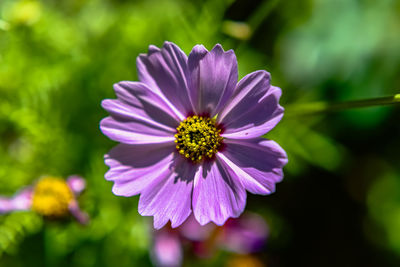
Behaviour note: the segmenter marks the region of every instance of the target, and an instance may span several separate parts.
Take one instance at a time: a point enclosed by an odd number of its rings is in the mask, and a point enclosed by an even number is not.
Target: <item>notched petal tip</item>
[[[115,83],[113,84],[113,88],[118,100],[128,99],[135,98],[134,94],[136,89],[140,86],[140,82],[130,81],[121,81],[117,83]]]
[[[217,43],[213,48],[211,51],[214,51],[225,52],[221,44]]]
[[[205,54],[209,52],[205,47],[205,46],[201,44],[199,44],[195,45],[192,49],[192,50],[190,54],[194,53],[195,54]]]
[[[174,220],[176,221],[171,220],[171,226],[172,228],[176,228],[182,225],[189,217],[192,213],[191,209],[188,214],[184,217],[187,217],[182,220],[178,220],[180,221]]]
[[[206,216],[197,216],[195,212],[194,215],[194,216],[197,222],[202,226],[204,226],[210,223],[212,223],[218,226],[223,226],[226,222],[228,220],[231,218],[235,219],[236,218],[237,218],[243,213],[244,209],[237,214],[228,215],[230,216],[223,218],[220,219],[210,218]]]
[[[159,47],[153,45],[149,45],[148,50],[148,55],[150,55],[157,52],[160,52],[160,48],[157,48]]]
[[[155,230],[159,230],[165,226],[168,222],[169,221],[167,218],[167,220],[159,218],[157,219],[154,215],[153,222],[153,226]]]
[[[126,90],[128,91],[133,89],[133,87],[139,82],[127,81],[121,81],[113,84],[113,89],[117,96],[118,99],[118,93],[118,92],[122,90]],[[105,99],[101,101],[101,106],[104,108],[103,102],[106,101],[104,102],[112,101],[116,101],[117,99]]]
[[[218,113],[230,98],[234,91],[237,81],[238,74],[237,69],[237,62],[235,54],[232,50],[225,52],[221,45],[217,44],[209,53],[203,46],[196,46],[189,55],[188,64],[191,75],[191,80],[192,96],[195,112],[198,114],[208,114],[212,117]]]
[[[163,47],[172,46],[177,46],[177,45],[170,41],[164,41],[163,46]]]
[[[196,67],[197,67],[199,61],[210,52],[202,45],[198,44],[199,45],[194,46],[190,53],[188,57],[188,61],[189,69],[191,69],[191,70]]]
[[[248,74],[250,75],[254,75],[252,76],[256,79],[257,76],[261,76],[261,79],[264,79],[268,81],[266,82],[270,85],[270,89],[272,86],[270,84],[271,79],[271,75],[268,71],[264,70],[256,70],[258,71],[253,71],[255,72]]]
[[[236,61],[236,56],[234,51],[235,50],[231,49],[225,51],[222,46],[222,45],[218,43],[219,44],[216,44],[210,52],[213,53],[229,55],[233,56]]]
[[[169,41],[164,41],[163,45],[160,51],[162,52],[164,50],[168,50],[172,49],[172,50],[181,52],[182,54],[186,56],[186,55],[180,47],[174,43]]]
[[[209,52],[203,45],[199,44],[195,46],[194,46],[190,53],[188,57],[188,63],[189,69],[190,71],[194,71],[194,69],[198,68],[198,64]]]
[[[282,94],[282,92],[281,88],[280,88],[276,86],[271,85],[269,90],[270,92],[270,94],[274,94],[276,97],[276,98],[278,101],[278,103]]]
[[[140,205],[139,206],[138,211],[141,216],[152,216],[153,218],[153,227],[157,230],[163,228],[169,221],[171,225],[171,228],[176,228],[182,225],[188,218],[192,212],[191,210],[186,214],[184,214],[180,216],[164,216],[166,215],[160,216],[161,215],[157,212],[152,212],[146,209],[147,208]]]

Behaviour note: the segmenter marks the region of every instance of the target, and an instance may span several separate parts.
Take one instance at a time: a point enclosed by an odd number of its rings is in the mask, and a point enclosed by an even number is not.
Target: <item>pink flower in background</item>
[[[174,266],[180,266],[183,261],[183,247],[189,247],[194,254],[198,257],[203,258],[211,257],[217,249],[223,249],[238,254],[246,255],[260,251],[265,246],[269,233],[268,226],[262,217],[256,214],[250,213],[245,213],[237,219],[229,219],[224,226],[218,227],[213,224],[208,224],[204,226],[200,225],[193,216],[190,216],[187,221],[179,227],[175,229],[168,227],[155,231],[153,235],[154,239],[152,253],[152,259],[157,266],[169,267]]]
[[[238,82],[237,60],[233,50],[226,51],[218,44],[209,52],[201,45],[196,45],[188,56],[174,43],[166,42],[161,49],[150,45],[148,53],[140,55],[137,59],[139,82],[124,81],[113,85],[118,99],[107,99],[102,102],[103,108],[109,112],[110,116],[103,119],[100,124],[101,131],[111,139],[120,143],[105,156],[105,162],[110,168],[104,178],[114,182],[113,194],[127,197],[140,194],[139,213],[145,216],[154,216],[154,228],[159,229],[170,221],[173,228],[181,225],[193,211],[195,219],[203,226],[211,221],[222,226],[229,217],[237,217],[243,212],[246,202],[246,190],[252,193],[266,195],[274,192],[276,183],[281,181],[283,177],[282,167],[288,162],[285,151],[275,142],[260,137],[275,127],[283,115],[283,108],[278,104],[281,93],[281,89],[270,84],[270,74],[265,71],[258,71],[248,74]]]
[[[18,192],[11,198],[0,197],[0,214],[21,210],[32,210],[48,218],[62,218],[72,214],[80,223],[85,224],[88,222],[88,215],[80,210],[78,203],[76,199],[85,188],[86,186],[85,181],[82,177],[73,175],[75,176],[69,176],[66,181],[60,178],[46,176],[41,178],[32,186],[27,187]]]
[[[153,248],[151,252],[151,256],[153,261],[156,266],[173,267],[180,266],[183,260],[183,249],[181,245],[180,236],[176,234],[165,229],[158,231],[154,238]]]

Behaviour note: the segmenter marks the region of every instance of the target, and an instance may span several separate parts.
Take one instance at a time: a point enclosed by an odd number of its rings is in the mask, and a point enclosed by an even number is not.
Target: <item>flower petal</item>
[[[86,187],[86,183],[85,179],[80,176],[76,175],[72,175],[67,178],[67,183],[69,187],[76,196],[78,196],[85,188]]]
[[[150,129],[137,123],[131,123],[133,124],[119,122],[110,117],[107,117],[101,121],[100,126],[103,133],[108,136],[112,140],[127,144],[146,144],[155,143],[153,144],[162,143],[166,143],[175,141],[173,135],[166,135],[162,136],[161,133],[153,129]]]
[[[169,169],[173,159],[173,153],[175,149],[174,145],[160,144],[132,145],[119,144],[110,151],[109,154],[105,155],[105,162],[111,169],[105,174],[105,178],[108,180],[114,181],[113,192],[114,194],[122,196],[132,196],[140,193],[152,182],[160,176],[165,177],[165,172],[170,173]]]
[[[222,163],[232,169],[232,173],[236,173],[236,177],[241,180],[242,183],[246,190],[255,194],[269,194],[275,192],[275,184],[279,182],[283,179],[283,173],[282,168],[288,161],[285,151],[275,142],[261,138],[249,140],[226,140],[225,142],[226,146],[224,151],[218,154],[218,158],[220,158]]]
[[[187,78],[189,74],[188,70],[186,54],[176,45],[170,42],[165,42],[161,49],[157,49],[153,46],[149,48],[148,54],[141,54],[137,59],[137,64],[139,80],[147,85],[156,93],[162,96],[174,107],[178,110],[180,119],[183,120],[187,114],[193,111],[192,103],[189,95],[190,93],[189,84]]]
[[[172,228],[177,227],[183,223],[191,213],[191,199],[195,169],[194,167],[179,157],[175,164],[175,168],[167,171],[158,177],[142,191],[139,202],[139,213],[144,216],[154,216],[154,228],[159,229],[165,225],[170,219]]]
[[[192,90],[190,90],[190,96],[192,100],[193,105],[195,109],[194,112],[198,114],[200,113],[199,110],[199,89],[198,91],[199,86],[200,78],[198,73],[200,68],[199,62],[209,53],[207,49],[202,45],[195,45],[189,55],[188,60],[188,66],[191,77],[190,81]]]
[[[240,139],[247,139],[261,136],[269,131],[279,122],[283,115],[283,109],[279,104],[279,99],[281,95],[281,89],[270,85],[270,75],[265,71],[257,71],[245,76],[238,84],[232,99],[221,112],[217,119],[223,126],[225,130],[222,137]]]
[[[218,225],[223,225],[229,217],[238,217],[243,212],[246,201],[246,192],[240,180],[235,179],[236,175],[233,173],[232,169],[228,168],[217,159],[215,162],[203,165],[196,174],[194,183],[193,196],[193,212],[198,222],[202,225],[204,225],[211,221]]]
[[[131,110],[136,114],[138,114],[143,117],[146,116],[152,120],[170,127],[175,128],[177,123],[181,122],[180,121],[178,114],[158,95],[151,90],[146,84],[138,82],[123,81],[118,83],[114,84],[114,90],[119,100],[124,103],[129,105]]]
[[[74,200],[70,202],[68,206],[70,212],[74,217],[77,221],[83,225],[85,225],[89,223],[89,218],[88,214],[82,211],[79,206],[78,202],[75,200]]]
[[[18,210],[28,210],[31,208],[32,200],[32,195],[33,191],[32,187],[28,187],[18,192],[12,197],[10,198],[0,197],[0,214]]]
[[[195,110],[197,114],[208,114],[212,117],[217,114],[226,103],[232,95],[238,78],[237,61],[233,50],[226,51],[225,53],[221,45],[217,44],[209,53],[203,46],[195,46],[189,56],[188,63],[190,72],[192,87],[195,93],[192,97]]]
[[[179,122],[173,113],[159,97],[148,89],[146,85],[140,83],[126,82],[113,85],[119,99],[107,99],[102,101],[103,108],[109,112],[110,116],[103,119],[100,123],[100,127],[103,133],[113,140],[128,144],[159,143],[173,141],[174,128],[178,125]]]

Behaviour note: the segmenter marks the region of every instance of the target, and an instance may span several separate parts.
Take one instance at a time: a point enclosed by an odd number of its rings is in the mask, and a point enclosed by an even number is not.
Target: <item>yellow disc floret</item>
[[[208,158],[211,159],[221,146],[223,138],[220,134],[222,130],[217,125],[215,119],[203,116],[194,115],[189,117],[182,121],[176,129],[177,131],[175,138],[176,148],[180,154],[196,163]]]
[[[32,203],[32,209],[40,214],[44,216],[53,217],[62,217],[68,215],[69,211],[68,207],[70,203],[74,198],[73,193],[67,184],[63,179],[52,177],[44,177],[38,181],[34,189]]]

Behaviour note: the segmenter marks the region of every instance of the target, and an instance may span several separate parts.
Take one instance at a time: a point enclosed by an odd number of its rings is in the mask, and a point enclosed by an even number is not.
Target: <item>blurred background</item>
[[[165,40],[173,41],[188,54],[195,44],[203,44],[209,49],[220,42],[226,50],[234,49],[238,59],[240,77],[255,70],[264,69],[272,73],[272,83],[284,90],[281,102],[288,114],[267,137],[276,141],[288,152],[289,162],[285,168],[285,179],[271,196],[249,195],[246,210],[260,215],[268,226],[268,237],[262,249],[245,256],[221,248],[208,255],[197,255],[187,242],[182,242],[183,266],[400,266],[400,110],[398,106],[369,108],[326,114],[302,116],[289,112],[293,105],[316,101],[333,102],[393,95],[400,92],[400,1],[394,0],[253,0],[210,0],[206,1],[160,0],[0,0],[0,195],[7,197],[46,174],[66,177],[71,174],[79,174],[86,178],[87,188],[79,199],[80,205],[91,217],[90,225],[82,226],[73,220],[49,221],[30,211],[0,215],[0,266],[151,266],[157,263],[152,252],[156,234],[152,229],[152,219],[140,216],[137,211],[138,197],[127,198],[114,196],[111,191],[112,183],[102,178],[107,170],[102,157],[115,144],[99,132],[99,121],[108,114],[99,105],[103,98],[115,98],[112,85],[121,80],[137,80],[135,60],[139,53],[146,53],[150,44],[161,46]]]

